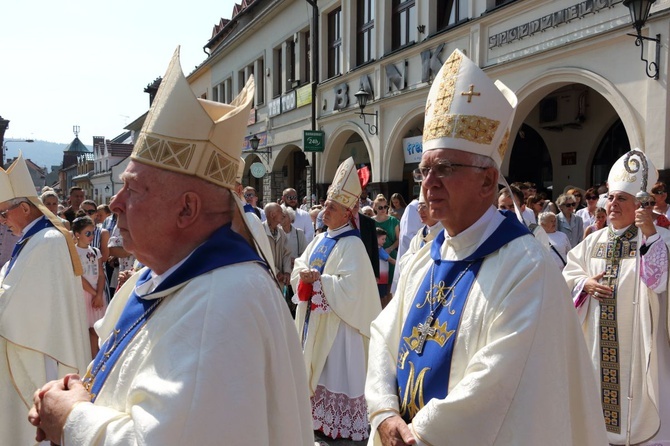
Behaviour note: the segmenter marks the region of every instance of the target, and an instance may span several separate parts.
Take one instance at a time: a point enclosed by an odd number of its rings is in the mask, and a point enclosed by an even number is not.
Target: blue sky
[[[112,138],[123,132],[125,126],[148,110],[148,95],[142,90],[156,78],[163,75],[175,48],[181,44],[181,60],[184,73],[189,73],[207,57],[202,48],[211,36],[212,28],[222,17],[230,19],[235,0],[191,0],[187,2],[170,2],[155,0],[58,0],[4,0],[0,19],[0,116],[11,121],[5,139],[30,139],[69,143],[74,137],[72,127],[79,124],[81,141],[90,146],[94,135]]]

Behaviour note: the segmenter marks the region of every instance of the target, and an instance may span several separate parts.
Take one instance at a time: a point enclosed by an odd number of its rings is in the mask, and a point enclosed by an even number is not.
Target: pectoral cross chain
[[[422,353],[423,348],[426,341],[429,336],[435,335],[436,331],[435,327],[431,327],[433,320],[433,316],[429,315],[424,323],[418,324],[417,328],[420,334],[418,340],[419,342],[415,350],[418,354]]]

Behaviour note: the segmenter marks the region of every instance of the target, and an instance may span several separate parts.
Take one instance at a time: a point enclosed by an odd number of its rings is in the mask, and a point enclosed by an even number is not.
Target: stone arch
[[[423,129],[423,120],[425,112],[425,104],[420,104],[406,112],[401,119],[397,120],[388,136],[388,147],[382,160],[381,171],[387,176],[383,180],[390,181],[388,180],[397,181],[403,179],[403,171],[405,162],[402,144],[403,144],[403,139],[408,131],[415,126],[420,119],[421,123],[421,132]]]
[[[530,112],[540,100],[556,89],[571,84],[582,84],[592,89],[601,95],[612,107],[621,120],[628,135],[631,147],[643,147],[644,138],[641,124],[630,103],[622,93],[613,83],[598,74],[586,69],[574,67],[564,67],[548,70],[534,78],[517,90],[516,94],[519,102],[512,128],[512,134],[516,134]],[[503,169],[507,171],[510,155],[508,150],[503,161]]]
[[[317,180],[321,183],[329,184],[332,180],[339,165],[339,159],[342,149],[352,135],[357,134],[363,141],[372,165],[372,177],[371,181],[377,181],[375,178],[375,171],[374,167],[378,161],[375,157],[367,134],[359,127],[348,121],[343,123],[335,129],[327,139],[324,151],[317,165],[318,169]]]

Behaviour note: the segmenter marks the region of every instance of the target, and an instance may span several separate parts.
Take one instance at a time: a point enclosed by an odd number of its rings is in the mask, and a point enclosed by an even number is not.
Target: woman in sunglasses
[[[596,213],[599,196],[596,188],[589,188],[584,195],[586,207],[579,209],[574,214],[582,219],[583,226],[585,231],[590,226],[596,223]]]
[[[98,350],[98,338],[93,326],[95,322],[104,316],[106,308],[106,303],[104,298],[105,278],[102,267],[103,263],[100,251],[90,245],[93,238],[95,225],[92,219],[86,216],[75,218],[72,224],[72,231],[74,235],[76,243],[76,248],[83,268],[82,281],[84,292],[89,331],[92,358],[96,357]]]
[[[373,203],[373,208],[375,215],[373,218],[376,226],[385,230],[387,234],[386,241],[383,246],[384,250],[395,260],[397,256],[397,249],[399,242],[399,220],[389,214],[389,207],[388,202],[383,194],[378,194]],[[388,289],[391,289],[391,282],[395,267],[391,264],[389,267],[389,278]]]
[[[569,240],[572,248],[573,248],[583,240],[584,230],[582,219],[574,214],[577,202],[572,194],[561,194],[556,201],[560,211],[557,215],[558,231],[565,233]]]

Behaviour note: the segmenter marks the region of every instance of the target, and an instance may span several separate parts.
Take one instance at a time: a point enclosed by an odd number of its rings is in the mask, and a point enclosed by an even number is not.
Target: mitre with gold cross
[[[517,101],[515,94],[500,81],[493,81],[471,60],[459,50],[455,50],[446,61],[434,79],[426,103],[423,137],[423,151],[446,148],[459,150],[491,157],[499,168],[506,152]]]
[[[251,104],[254,94],[254,78],[250,76],[244,88],[231,103],[227,104],[196,98],[181,69],[179,59],[179,47],[175,51],[134,147],[131,158],[136,161],[160,168],[198,177],[210,182],[230,189],[234,188],[244,141]]]

